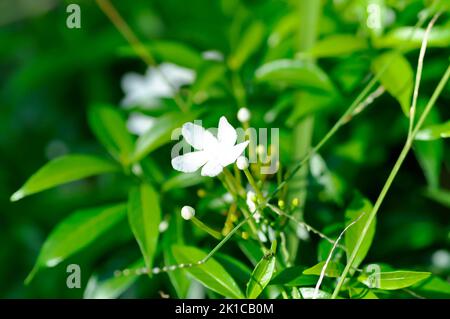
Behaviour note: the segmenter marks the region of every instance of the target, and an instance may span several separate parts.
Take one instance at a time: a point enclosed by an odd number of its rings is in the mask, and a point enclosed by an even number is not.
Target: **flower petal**
[[[233,146],[236,142],[237,138],[237,134],[235,129],[232,127],[224,116],[222,116],[219,121],[218,132],[218,139],[219,143],[223,143],[227,146]]]
[[[215,161],[208,161],[205,166],[203,166],[201,173],[202,176],[206,176],[213,177],[218,175],[222,172],[223,168],[223,166],[219,163]]]
[[[198,150],[204,150],[211,147],[217,144],[217,140],[212,133],[206,130],[202,127],[198,125],[188,122],[183,125],[182,130],[182,135],[191,146]]]
[[[207,162],[208,158],[206,153],[202,151],[196,151],[198,152],[193,152],[178,156],[172,159],[171,164],[174,169],[185,173],[189,173],[194,172]]]
[[[227,148],[220,157],[220,164],[225,167],[226,166],[230,164],[235,162],[237,158],[241,155],[250,142],[248,141],[241,143],[234,146],[230,148]]]

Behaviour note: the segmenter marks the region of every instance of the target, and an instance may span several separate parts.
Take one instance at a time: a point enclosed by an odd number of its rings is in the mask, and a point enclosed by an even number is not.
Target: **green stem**
[[[338,295],[344,281],[346,277],[367,234],[370,224],[374,219],[393,181],[401,167],[411,147],[416,135],[440,94],[444,88],[450,76],[450,64],[445,73],[441,79],[432,96],[425,108],[414,129],[408,137],[406,142],[389,176],[381,191],[379,196],[368,218],[355,246],[343,272],[333,293],[332,298],[335,299]]]
[[[220,232],[217,231],[213,229],[204,223],[194,216],[191,219],[194,224],[198,227],[206,232],[215,238],[219,240],[221,240],[223,237]]]

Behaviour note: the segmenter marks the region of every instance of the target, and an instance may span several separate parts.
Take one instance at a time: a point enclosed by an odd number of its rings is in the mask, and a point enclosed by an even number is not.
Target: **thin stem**
[[[215,238],[219,240],[221,240],[223,237],[221,233],[215,230],[210,227],[194,216],[191,219],[194,224],[198,227],[206,232]]]
[[[322,282],[325,275],[326,270],[334,252],[334,251],[337,247],[338,243],[346,231],[351,227],[357,222],[358,222],[363,215],[366,213],[362,213],[362,214],[358,216],[358,218],[353,221],[348,225],[344,228],[344,229],[340,234],[333,245],[332,249],[331,249],[324,265],[322,268],[319,279],[315,287],[312,299],[317,299],[317,296],[319,292],[320,286]]]
[[[380,194],[371,212],[361,233],[343,272],[333,293],[332,297],[333,299],[337,297],[344,281],[352,265],[368,231],[370,225],[374,219],[390,187],[409,151],[412,146],[412,143],[417,133],[420,129],[429,112],[431,110],[446,84],[450,76],[450,64],[440,81],[427,105],[426,106],[424,111],[418,121],[410,136],[408,136],[407,140],[390,174],[380,193]]]

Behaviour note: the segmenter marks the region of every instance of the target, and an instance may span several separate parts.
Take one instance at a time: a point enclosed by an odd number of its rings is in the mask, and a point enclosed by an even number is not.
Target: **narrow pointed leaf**
[[[326,270],[325,271],[325,275],[326,277],[337,278],[340,276],[344,268],[345,267],[341,264],[337,262],[330,261],[327,266]],[[314,266],[303,271],[303,274],[308,275],[315,275],[320,276],[323,268],[324,267],[326,262],[322,261]]]
[[[126,204],[119,204],[117,205],[93,208],[82,210],[74,213],[59,223],[56,227],[50,234],[43,245],[36,263],[32,271],[26,280],[27,284],[31,280],[36,272],[43,267],[54,267],[67,258],[85,247],[97,239],[97,238],[119,222],[126,216]]]
[[[272,278],[275,268],[275,264],[276,260],[275,255],[275,244],[272,249],[270,253],[263,256],[263,257],[257,265],[252,273],[249,281],[247,285],[247,289],[246,293],[248,298],[253,299],[257,298],[268,284]]]
[[[197,266],[186,268],[185,269],[191,276],[208,288],[226,297],[233,298],[244,298],[244,297],[237,284],[224,268],[215,259],[211,258],[206,263]],[[175,258],[178,263],[194,263],[201,260],[206,257],[207,254],[197,248],[188,246],[175,246],[172,248]]]
[[[159,233],[159,229],[158,229],[161,219],[161,213],[159,199],[158,195],[151,185],[143,182],[139,187],[133,188],[130,192],[128,206],[128,217],[130,226],[142,253],[144,258],[146,267],[150,269],[153,265],[153,260],[157,245]]]
[[[370,288],[374,288],[386,290],[394,290],[406,288],[415,284],[429,277],[432,274],[428,272],[404,271],[393,271],[391,272],[384,272],[369,274],[364,273],[358,277],[358,281],[362,282]]]
[[[63,184],[87,177],[107,173],[114,172],[119,170],[119,166],[109,160],[94,156],[88,155],[68,155],[54,159],[45,165],[29,178],[27,182],[16,192],[11,197],[11,201],[16,201],[26,196]]]

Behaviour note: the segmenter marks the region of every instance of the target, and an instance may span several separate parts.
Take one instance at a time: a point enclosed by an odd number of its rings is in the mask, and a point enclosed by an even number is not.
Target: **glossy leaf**
[[[306,267],[300,266],[286,268],[280,272],[276,274],[276,276],[271,280],[270,285],[282,285],[298,287],[307,286],[311,286],[316,284],[319,277],[315,275],[308,275],[302,274]]]
[[[256,266],[252,273],[249,281],[247,285],[247,290],[246,292],[247,298],[254,299],[258,297],[270,281],[274,272],[276,259],[275,256],[275,248],[273,248],[270,253],[264,255],[260,262]],[[272,247],[276,247],[275,245]]]
[[[151,185],[143,183],[138,187],[136,187],[131,190],[129,195],[128,210],[128,217],[130,226],[142,253],[145,261],[146,267],[150,269],[153,265],[153,260],[157,246],[159,233],[159,226],[161,219],[161,213],[159,199],[158,195]]]
[[[130,270],[130,275],[124,276],[112,277],[105,280],[100,281],[97,275],[92,275],[89,280],[84,291],[83,298],[88,299],[114,299],[119,297],[136,282],[139,277],[134,271],[144,266],[144,260],[139,260],[130,266],[126,268]]]
[[[115,225],[125,217],[126,213],[126,204],[119,204],[117,205],[100,207],[82,210],[74,213],[59,223],[56,227],[50,234],[43,245],[35,265],[32,271],[26,280],[27,284],[41,267],[54,267],[70,256],[77,252],[96,240],[97,238]]]
[[[347,225],[359,218],[360,219],[348,229],[345,234],[345,245],[348,259],[350,257],[362,232],[372,210],[372,205],[368,199],[362,197],[360,194],[356,194],[354,198],[345,212],[346,224]],[[374,219],[371,223],[357,255],[353,263],[352,267],[358,267],[364,259],[370,248],[375,232],[376,219]]]
[[[425,127],[418,132],[415,138],[417,140],[423,141],[427,141],[434,140],[442,138],[449,138],[450,136],[450,121],[440,124],[430,125]]]
[[[242,298],[244,297],[238,286],[234,280],[218,262],[214,258],[210,258],[207,262],[201,265],[188,268],[185,269],[191,276],[208,288],[226,297],[233,298]],[[206,253],[194,247],[186,246],[174,246],[173,249],[174,256],[178,263],[193,263],[201,260],[206,257]]]
[[[266,63],[257,69],[255,73],[256,80],[260,82],[266,82],[278,86],[286,86],[298,88],[305,88],[314,89],[322,91],[332,92],[334,89],[332,84],[325,72],[316,65],[298,60],[283,59]]]
[[[384,87],[400,104],[403,111],[406,116],[409,116],[409,110],[413,91],[414,79],[414,74],[411,66],[406,58],[401,54],[394,52],[388,52],[379,56],[373,61],[372,66],[373,72],[377,73],[384,70],[380,78],[380,82]]]
[[[110,153],[123,164],[129,164],[134,144],[132,136],[128,132],[124,118],[117,108],[108,105],[98,104],[93,106],[89,109],[88,118],[91,129],[97,138]]]
[[[428,272],[402,271],[394,271],[390,272],[386,272],[374,273],[370,275],[364,273],[358,277],[358,281],[362,282],[370,288],[374,288],[386,290],[393,290],[402,289],[413,285],[429,277],[432,274]]]
[[[340,276],[344,268],[344,267],[341,263],[330,261],[327,266],[325,271],[325,275],[326,277],[337,278]],[[322,261],[314,266],[307,269],[303,271],[303,274],[308,275],[315,275],[320,276],[323,268],[324,267],[326,262]]]
[[[33,175],[28,180],[20,189],[11,196],[11,201],[16,201],[26,196],[63,184],[87,177],[107,173],[118,171],[120,167],[109,160],[94,156],[88,155],[74,155],[76,154],[59,157],[46,164]]]

